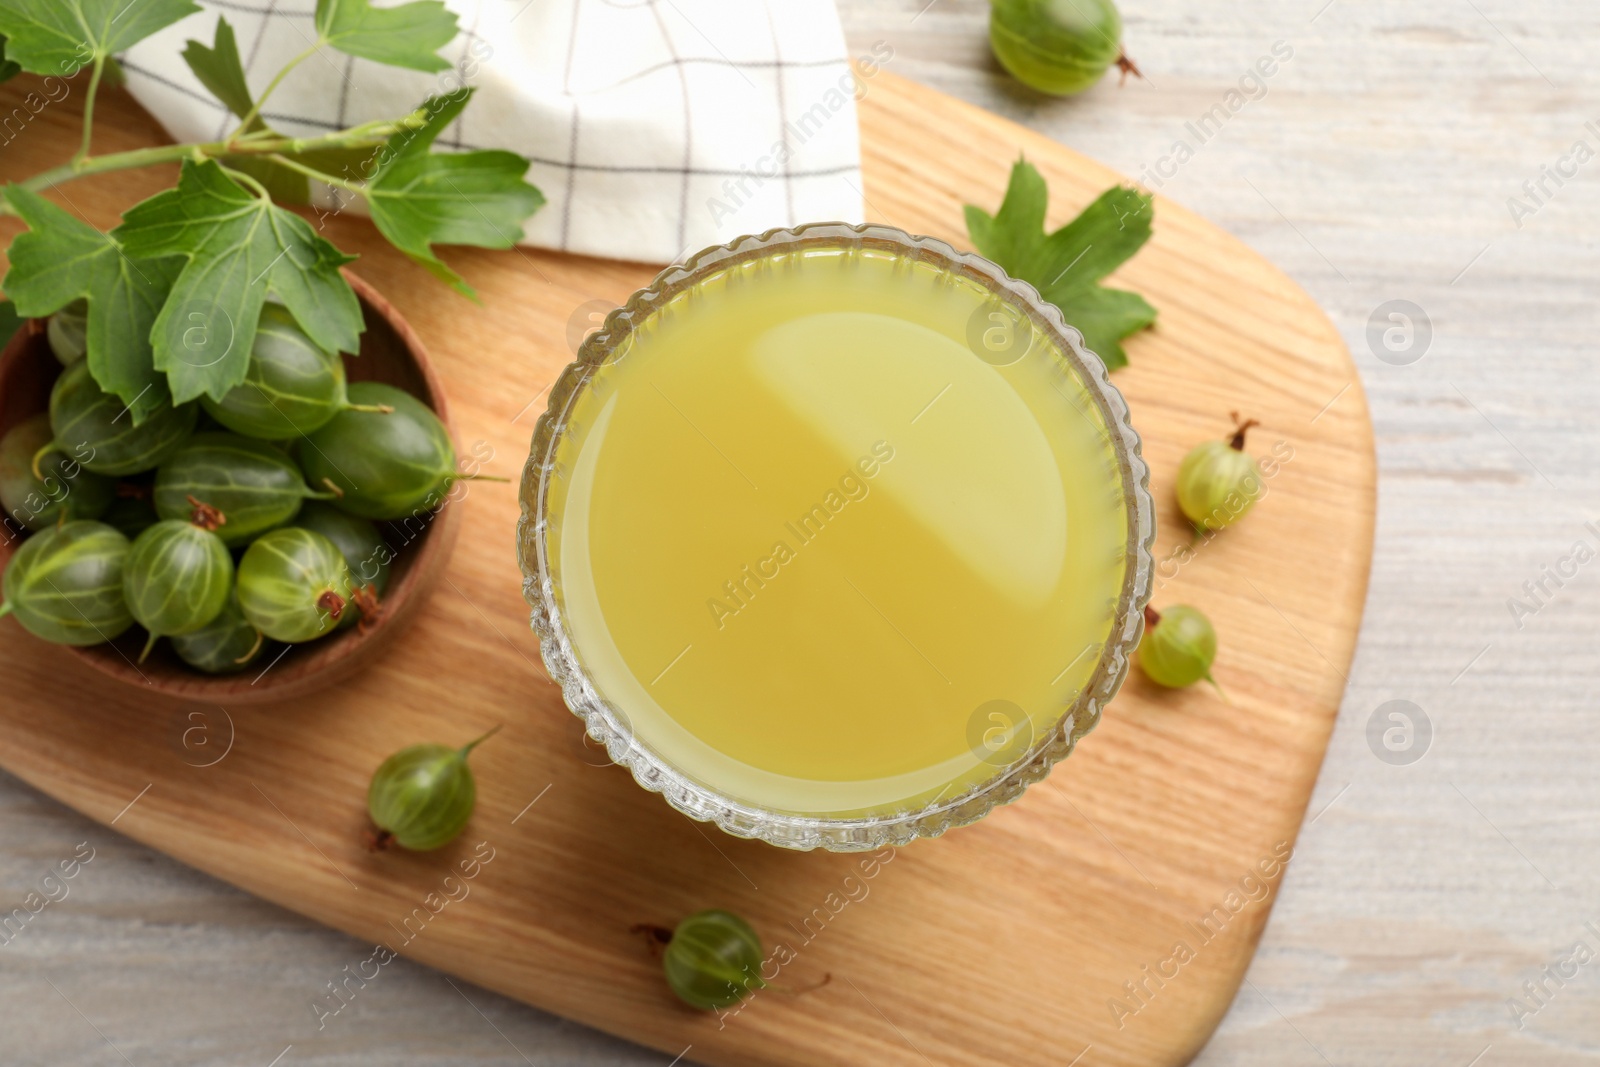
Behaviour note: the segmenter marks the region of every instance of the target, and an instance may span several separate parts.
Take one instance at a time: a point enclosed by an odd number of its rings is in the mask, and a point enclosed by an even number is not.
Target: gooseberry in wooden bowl
[[[341,627],[321,638],[301,644],[266,643],[247,670],[226,674],[206,674],[183,662],[167,640],[157,641],[144,659],[147,632],[136,624],[111,641],[82,647],[61,645],[81,666],[146,691],[153,690],[174,698],[237,705],[298,699],[344,680],[377,660],[415,617],[442,575],[460,530],[460,510],[446,493],[444,505],[435,509],[418,508],[404,519],[374,523],[388,549],[389,578],[376,612],[356,626]],[[359,300],[366,324],[358,355],[343,359],[349,382],[376,382],[398,388],[431,409],[448,432],[450,423],[445,393],[416,333],[386,299],[356,275],[345,273]],[[52,386],[64,369],[50,348],[45,319],[27,322],[0,352],[0,439],[17,426],[48,411]],[[29,532],[9,514],[0,529],[0,571],[25,542]],[[0,640],[37,640],[13,620],[0,622]]]

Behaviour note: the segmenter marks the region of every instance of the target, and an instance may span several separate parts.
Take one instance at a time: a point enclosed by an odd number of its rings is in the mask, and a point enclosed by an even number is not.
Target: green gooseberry
[[[307,502],[295,520],[295,526],[321,533],[334,543],[344,557],[349,568],[353,585],[372,585],[378,593],[384,592],[388,584],[393,553],[373,523],[344,512],[335,505],[318,500]]]
[[[1196,608],[1186,605],[1175,605],[1160,613],[1147,605],[1144,610],[1145,631],[1138,649],[1139,662],[1145,674],[1158,685],[1170,688],[1183,688],[1203,679],[1222,691],[1210,673],[1217,653],[1217,635],[1209,619]]]
[[[437,744],[412,745],[389,756],[372,776],[368,794],[368,812],[378,831],[372,843],[382,849],[391,841],[410,851],[430,851],[444,846],[461,834],[475,807],[477,785],[467,760],[474,748],[499,730],[498,726],[459,749]]]
[[[123,584],[124,598],[135,619],[148,631],[149,637],[139,660],[143,661],[160,637],[187,634],[205,627],[219,615],[230,598],[234,576],[233,561],[221,538],[205,526],[179,520],[164,520],[145,530],[134,540],[126,562]]]
[[[310,484],[331,487],[338,495],[337,506],[348,513],[372,520],[398,520],[431,512],[441,504],[452,483],[465,477],[457,472],[455,448],[445,427],[433,411],[416,398],[393,386],[372,382],[355,382],[349,387],[350,398],[366,408],[389,407],[387,415],[354,409],[343,411],[297,445],[297,453]]]
[[[208,674],[227,674],[243,670],[260,656],[265,644],[263,635],[245,618],[234,597],[229,597],[221,612],[209,623],[197,630],[170,638],[173,649],[186,664]]]
[[[86,298],[80,298],[54,314],[49,321],[46,332],[48,344],[54,355],[63,366],[70,366],[84,359],[87,352],[88,303]]]
[[[759,975],[764,956],[761,940],[747,921],[728,911],[713,908],[690,915],[677,925],[663,953],[663,965],[668,985],[679,998],[692,1007],[710,1011],[730,1007],[767,984]]]
[[[319,348],[301,329],[289,311],[279,304],[264,305],[244,381],[218,401],[206,396],[200,399],[206,411],[221,425],[239,434],[263,440],[286,440],[307,435],[322,427],[341,410],[351,409],[342,357]]]
[[[34,471],[34,459],[53,439],[48,414],[41,413],[15,426],[0,439],[0,505],[6,514],[29,530],[39,531],[53,525],[64,515],[69,520],[101,518],[112,502],[116,487],[111,479],[87,471],[71,455],[51,449],[40,456],[38,476]]]
[[[25,629],[48,642],[86,647],[115,639],[134,624],[123,594],[124,570],[130,547],[127,537],[107,525],[87,520],[68,522],[33,535],[20,546],[5,571],[0,617],[13,613]]]
[[[151,501],[148,487],[138,487],[123,483],[118,483],[116,495],[99,520],[117,529],[131,540],[160,520]]]
[[[296,462],[274,444],[229,433],[203,433],[192,436],[157,471],[153,492],[154,507],[163,519],[184,519],[192,512],[196,500],[219,511],[227,519],[217,532],[229,547],[243,546],[263,532],[285,525],[295,518],[306,498],[330,499],[333,494],[309,489]]]
[[[1236,429],[1229,439],[1208,441],[1192,449],[1182,461],[1177,475],[1176,492],[1182,512],[1201,530],[1220,530],[1243,517],[1264,494],[1264,483],[1255,459],[1244,452],[1247,430],[1260,424],[1255,420],[1240,421],[1237,413],[1233,413]]]
[[[352,588],[352,610],[346,612],[340,623],[341,628],[354,625],[364,617],[369,623],[375,621],[379,599],[387,587],[393,553],[373,523],[341,511],[336,506],[317,500],[307,501],[295,519],[294,526],[323,534],[338,548],[349,569]]]
[[[69,453],[91,472],[113,476],[133,474],[157,467],[180,446],[193,430],[199,409],[192,403],[174,407],[166,402],[135,426],[131,412],[117,396],[102,391],[89,372],[87,361],[80,361],[64,371],[53,387],[49,408],[54,442],[44,447]]]
[[[337,548],[324,535],[289,526],[264,534],[248,546],[238,566],[237,593],[240,608],[248,621],[270,639],[286,643],[300,643],[322,637],[336,628],[350,598],[349,570]]]
[[[1126,73],[1139,74],[1136,66],[1124,55],[1121,44],[1123,24],[1114,0],[992,0],[989,34],[992,50],[1002,66],[1022,83],[1038,91],[1054,95],[1068,95],[1082,91],[1097,82],[1114,63]]]

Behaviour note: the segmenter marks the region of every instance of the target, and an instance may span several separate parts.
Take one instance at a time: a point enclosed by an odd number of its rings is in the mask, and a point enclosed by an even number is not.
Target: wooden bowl
[[[212,677],[190,668],[162,640],[142,664],[137,661],[147,636],[137,624],[115,642],[68,650],[83,666],[147,691],[152,689],[175,698],[233,705],[272,702],[300,698],[344,680],[376,660],[415,616],[442,574],[459,533],[460,509],[447,503],[419,528],[415,519],[402,524],[376,524],[395,554],[379,620],[370,626],[349,628],[305,645],[287,646],[270,643],[255,663],[239,674]],[[418,337],[396,310],[366,282],[345,271],[361,303],[366,323],[358,357],[345,360],[350,381],[380,381],[399,387],[421,399],[450,427],[446,398]],[[0,434],[47,408],[50,389],[61,368],[47,345],[44,320],[32,320],[0,352]],[[0,545],[0,567],[4,566],[23,538],[7,536]],[[4,640],[34,640],[13,620],[0,622],[0,628],[13,628]],[[21,529],[5,519],[13,535]]]

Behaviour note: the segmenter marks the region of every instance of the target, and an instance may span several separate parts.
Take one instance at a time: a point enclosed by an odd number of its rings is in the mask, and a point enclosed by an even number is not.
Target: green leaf
[[[181,56],[200,82],[237,117],[242,119],[252,111],[254,102],[243,68],[234,31],[225,18],[219,18],[213,45],[209,48],[199,41],[190,40]],[[256,178],[279,203],[305,205],[311,202],[311,182],[303,173],[258,156],[234,155],[223,158],[227,166]],[[378,152],[375,148],[329,149],[288,155],[290,159],[336,177],[358,180],[363,176],[365,164]],[[253,133],[271,128],[258,114],[243,132]]]
[[[95,60],[122,51],[163,28],[201,10],[192,0],[0,0],[0,34],[7,36],[6,55],[30,73],[69,76]]]
[[[21,327],[26,320],[17,312],[13,303],[8,300],[0,300],[0,348],[4,347]]]
[[[1137,293],[1100,286],[1094,286],[1077,292],[1064,302],[1051,301],[1061,307],[1067,322],[1083,333],[1085,346],[1100,357],[1110,370],[1119,369],[1130,362],[1120,342],[1128,336],[1153,325],[1157,317],[1156,309]]]
[[[1128,362],[1120,342],[1129,335],[1152,325],[1158,313],[1138,294],[1102,287],[1100,281],[1130,258],[1149,240],[1153,214],[1151,197],[1120,186],[1107,191],[1074,220],[1049,235],[1044,232],[1048,193],[1043,175],[1023,159],[1013,167],[1008,188],[999,210],[992,216],[971,204],[964,208],[968,230],[975,248],[1012,276],[1035,285],[1044,299],[1058,306],[1067,322],[1083,333],[1086,345],[1115,370]]]
[[[181,55],[198,80],[236,116],[242,119],[252,111],[254,102],[241,61],[234,30],[224,17],[219,17],[212,47],[208,48],[199,41],[190,39]],[[260,181],[279,202],[303,205],[310,203],[310,183],[305,175],[266,159],[235,156],[227,158],[227,165]],[[251,133],[269,128],[264,121],[257,115],[243,132]]]
[[[166,376],[157,371],[149,340],[150,330],[182,265],[181,260],[133,257],[110,236],[100,232],[39,195],[14,185],[6,187],[4,196],[30,229],[16,237],[10,249],[11,267],[3,283],[20,316],[44,317],[83,297],[89,301],[87,356],[90,372],[102,388],[117,395],[128,405],[135,425],[168,401]]]
[[[424,129],[396,134],[380,155],[380,166],[365,190],[372,219],[382,234],[406,255],[467,296],[476,299],[476,292],[434,254],[433,244],[471,245],[497,249],[511,248],[523,236],[523,222],[545,202],[540,191],[523,180],[530,163],[522,157],[505,151],[479,151],[438,155],[429,151],[437,137],[453,122],[472,96],[470,89],[427,100],[428,121]]]
[[[359,303],[338,268],[353,260],[315,233],[304,219],[244,190],[216,161],[184,162],[178,187],[158,194],[126,212],[122,225],[112,234],[131,256],[187,256],[187,261],[150,333],[156,369],[166,371],[174,400],[181,403],[204,393],[218,400],[244,379],[262,305],[270,292],[285,304],[312,340],[326,350],[356,352],[363,323]]]
[[[212,47],[208,48],[197,40],[189,39],[181,56],[199,81],[237,117],[242,118],[252,110],[254,101],[248,86],[233,29],[225,17],[219,17]],[[265,127],[258,118],[246,133]]]
[[[321,40],[348,54],[388,65],[428,72],[446,71],[451,65],[436,53],[453,40],[457,33],[457,19],[440,0],[418,0],[390,8],[373,8],[368,0],[317,0],[315,24]]]
[[[0,34],[0,83],[6,82],[20,73],[22,67],[6,58],[6,38]]]
[[[374,180],[402,160],[427,153],[443,133],[464,111],[476,90],[471,88],[464,88],[445,95],[429,97],[414,114],[425,114],[425,124],[418,129],[401,131],[391,138],[381,154],[380,164],[374,175]]]

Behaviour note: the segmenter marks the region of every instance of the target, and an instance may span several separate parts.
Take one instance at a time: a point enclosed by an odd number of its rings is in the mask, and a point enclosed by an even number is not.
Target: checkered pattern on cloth
[[[406,113],[431,94],[476,85],[475,101],[440,141],[440,148],[505,148],[534,160],[528,177],[549,199],[525,230],[527,244],[613,258],[663,263],[742,234],[809,221],[860,221],[862,205],[853,82],[833,0],[447,0],[463,31],[441,54],[456,67],[437,76],[395,69],[325,49],[291,75],[265,106],[265,119],[281,132],[302,137]],[[179,141],[210,140],[227,134],[234,122],[178,59],[185,39],[210,43],[217,14],[233,24],[251,89],[258,93],[283,64],[314,41],[314,0],[200,0],[208,9],[138,44],[125,57],[129,89]]]

